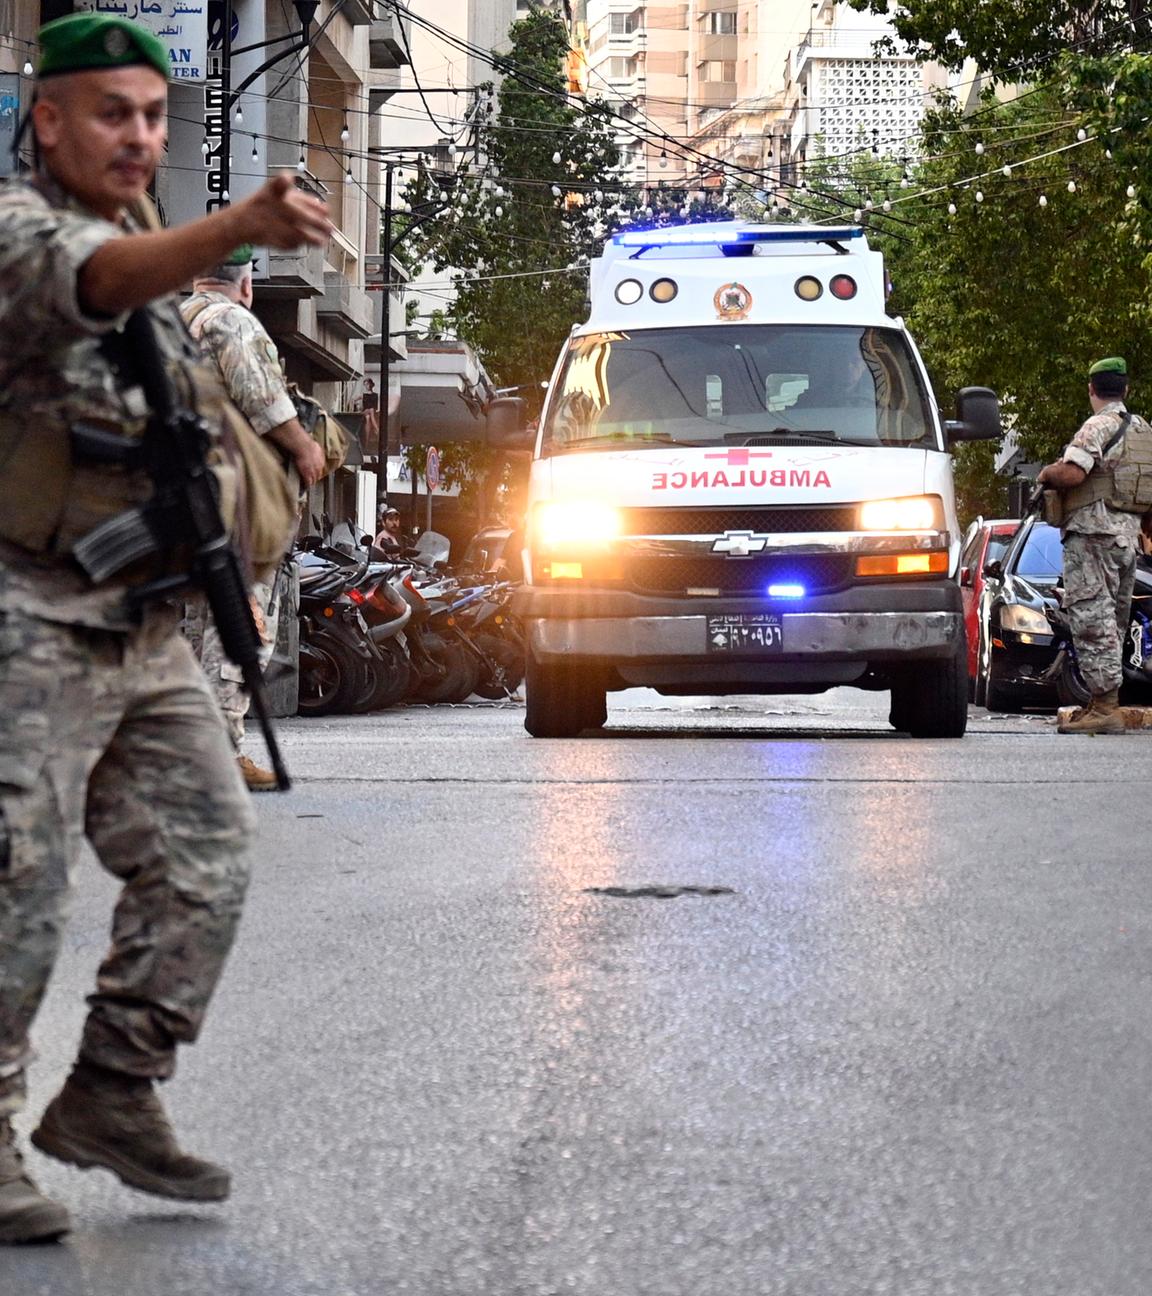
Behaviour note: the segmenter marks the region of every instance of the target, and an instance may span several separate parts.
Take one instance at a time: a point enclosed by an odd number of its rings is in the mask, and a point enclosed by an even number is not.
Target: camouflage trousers
[[[245,721],[250,705],[250,696],[245,687],[241,670],[227,657],[205,599],[201,595],[185,603],[183,631],[211,686],[226,721],[235,752],[239,755],[246,732]],[[276,587],[274,576],[271,583],[253,582],[250,593],[262,642],[259,665],[266,668],[275,648],[279,616],[279,599],[274,598]]]
[[[1128,624],[1134,584],[1136,553],[1135,542],[1122,536],[1092,535],[1070,532],[1064,537],[1064,604],[1070,624],[1081,674],[1090,691],[1096,696],[1120,687],[1122,680],[1121,652]]]
[[[57,956],[67,915],[70,878],[85,835],[103,866],[124,882],[114,914],[110,948],[100,968],[79,1050],[82,1059],[130,1074],[164,1079],[173,1072],[176,1044],[195,1040],[234,936],[247,883],[246,850],[255,828],[252,808],[211,692],[179,631],[176,613],[159,608],[129,635],[54,624],[21,614],[0,611],[0,1119],[23,1106],[30,1028]]]

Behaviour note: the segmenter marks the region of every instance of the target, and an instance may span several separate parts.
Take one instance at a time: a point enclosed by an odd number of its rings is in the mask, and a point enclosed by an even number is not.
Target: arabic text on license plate
[[[783,650],[782,622],[780,616],[771,614],[729,614],[708,617],[707,631],[709,651],[716,653],[777,653]]]

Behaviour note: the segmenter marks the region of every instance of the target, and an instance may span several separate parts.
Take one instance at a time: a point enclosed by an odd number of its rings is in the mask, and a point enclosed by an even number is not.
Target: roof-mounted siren
[[[682,246],[716,245],[727,256],[752,256],[758,243],[822,243],[845,255],[849,250],[843,245],[850,240],[864,237],[863,227],[782,226],[759,226],[738,222],[712,222],[692,225],[672,226],[647,230],[628,230],[613,236],[612,243],[618,247],[635,249],[631,256],[639,257],[649,250]]]

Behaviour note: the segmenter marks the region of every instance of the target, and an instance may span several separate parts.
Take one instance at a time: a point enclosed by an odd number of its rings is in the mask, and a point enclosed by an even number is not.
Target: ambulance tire
[[[963,649],[949,659],[909,664],[892,687],[891,721],[896,728],[908,732],[913,738],[959,738],[965,734],[968,715],[968,684],[966,655]]]
[[[527,658],[525,679],[526,699],[525,730],[535,738],[576,738],[583,730],[603,728],[607,718],[606,691],[598,674],[589,667],[570,663],[540,663],[529,653]]]

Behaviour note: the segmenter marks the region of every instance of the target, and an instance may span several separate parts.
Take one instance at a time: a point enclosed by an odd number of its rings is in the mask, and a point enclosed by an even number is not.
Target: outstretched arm
[[[223,261],[236,247],[246,242],[290,250],[302,245],[321,246],[327,243],[333,228],[324,203],[298,189],[289,175],[273,178],[251,197],[200,220],[176,228],[110,239],[96,250],[79,272],[79,299],[84,310],[95,316],[114,316],[137,309],[156,298],[178,290],[197,273]]]

